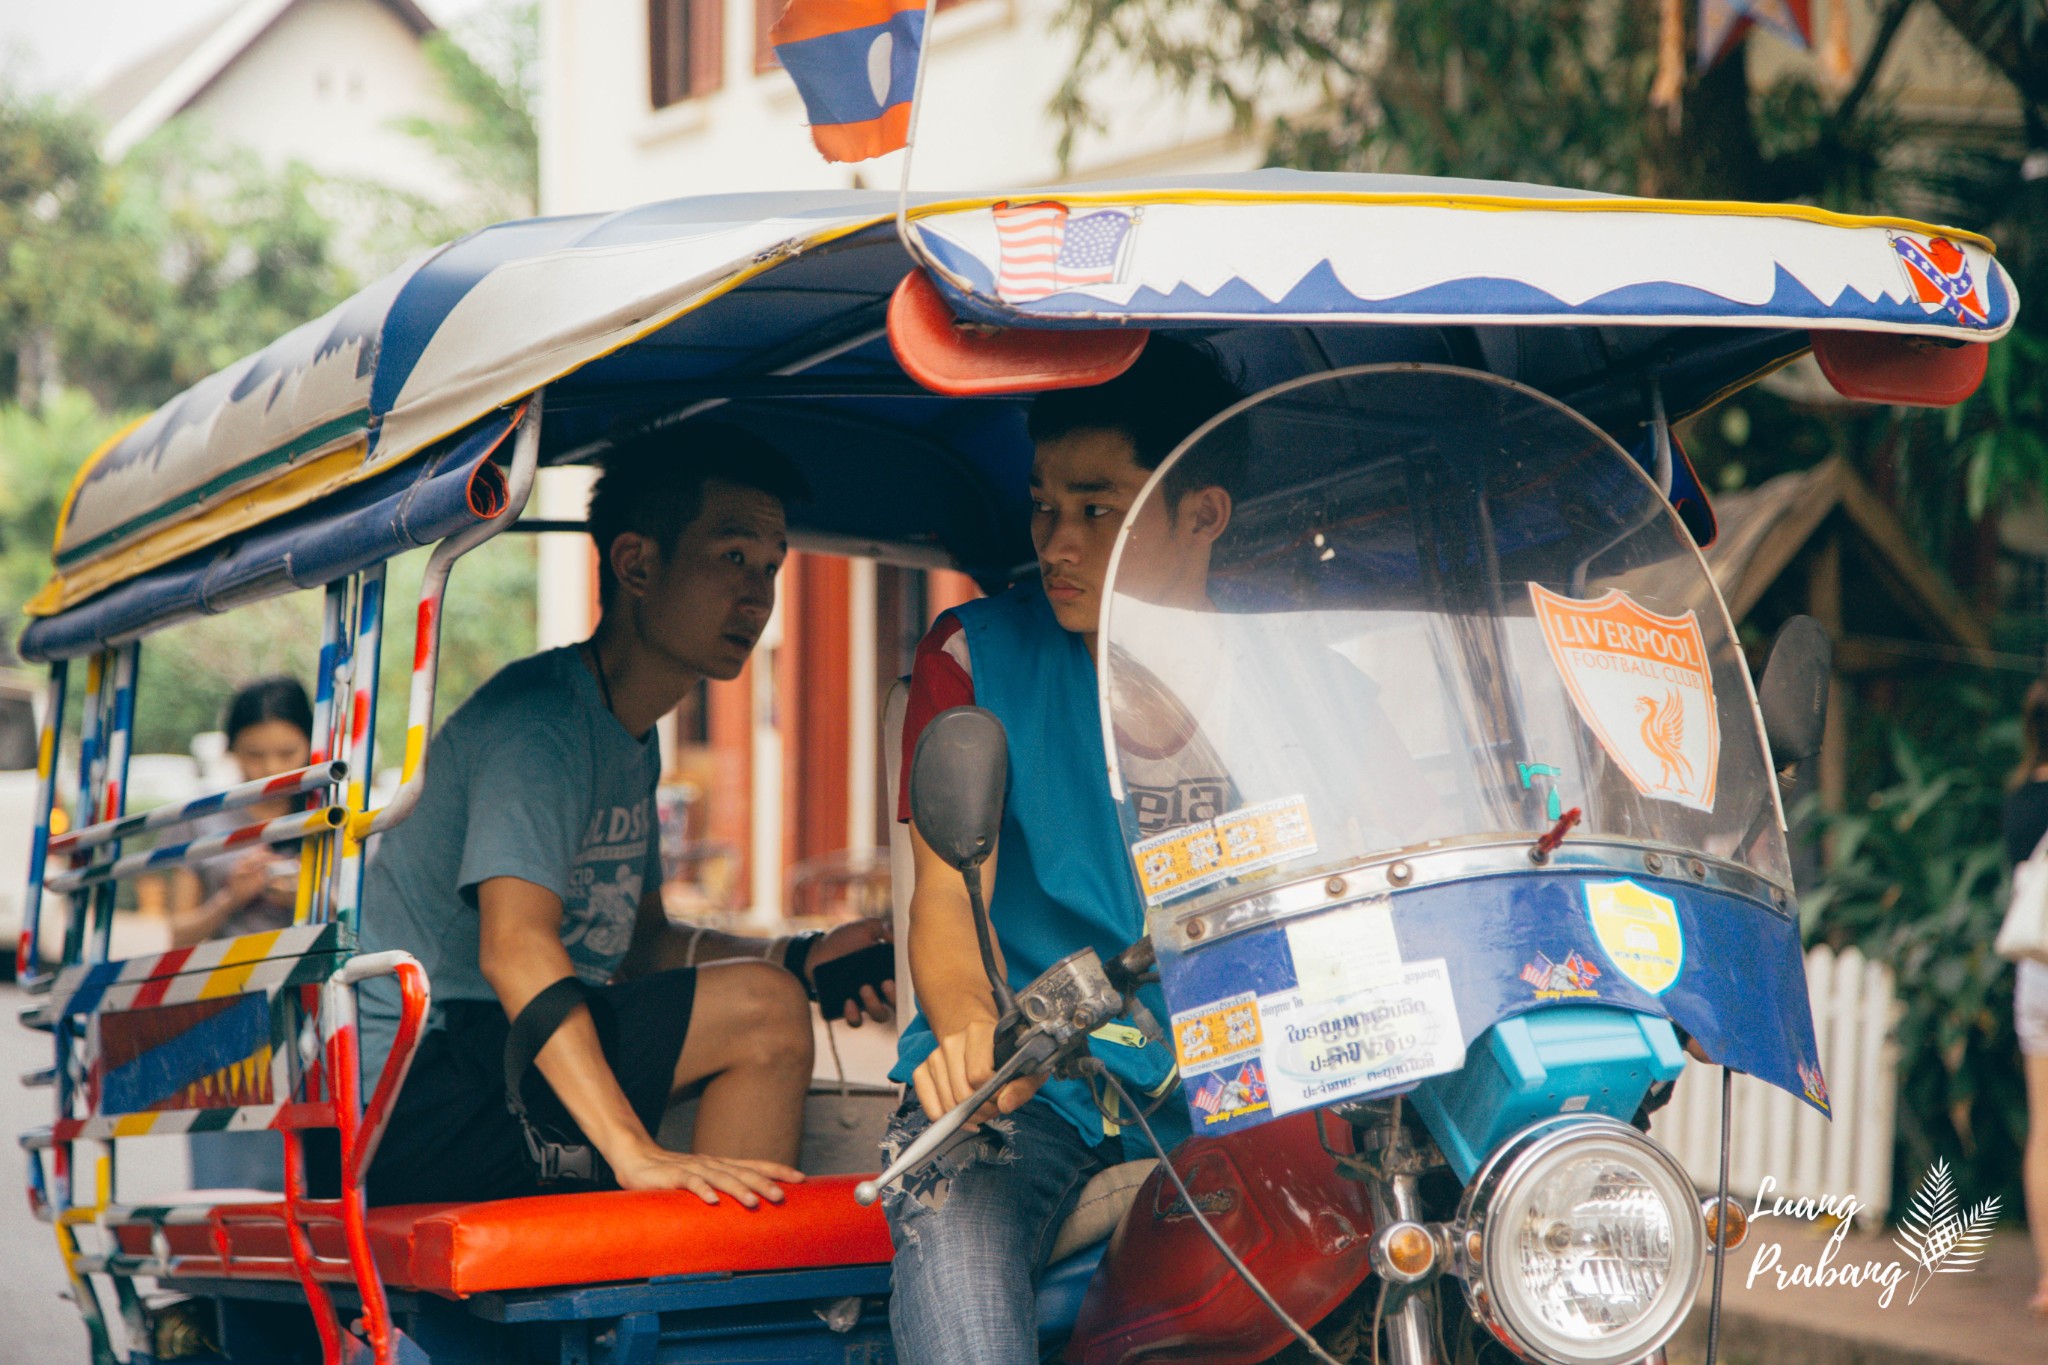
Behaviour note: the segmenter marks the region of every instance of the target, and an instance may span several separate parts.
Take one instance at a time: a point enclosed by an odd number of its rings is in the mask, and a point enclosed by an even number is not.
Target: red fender
[[[1295,1319],[1308,1326],[1328,1315],[1368,1276],[1372,1224],[1364,1186],[1341,1175],[1316,1134],[1319,1120],[1338,1151],[1349,1151],[1348,1128],[1320,1113],[1302,1113],[1227,1135],[1190,1138],[1172,1157],[1196,1202],[1226,1242]],[[1197,1359],[1215,1365],[1249,1365],[1281,1350],[1293,1338],[1217,1253],[1163,1171],[1154,1170],[1115,1233],[1085,1298],[1065,1356],[1070,1365],[1115,1365]]]

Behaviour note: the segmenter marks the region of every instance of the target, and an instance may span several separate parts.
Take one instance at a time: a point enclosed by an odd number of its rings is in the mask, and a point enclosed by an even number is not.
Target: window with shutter
[[[715,92],[723,85],[723,0],[649,0],[650,103],[656,110]]]
[[[780,64],[774,53],[769,31],[787,7],[789,0],[755,0],[755,69],[757,73],[764,73],[778,68]],[[943,11],[967,2],[967,0],[935,0],[934,11]]]

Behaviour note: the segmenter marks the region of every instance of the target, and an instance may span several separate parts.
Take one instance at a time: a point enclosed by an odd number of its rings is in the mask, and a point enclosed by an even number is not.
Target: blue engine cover
[[[1497,1022],[1470,1046],[1463,1070],[1422,1081],[1410,1096],[1461,1181],[1470,1181],[1486,1154],[1505,1138],[1538,1119],[1562,1113],[1596,1113],[1630,1121],[1651,1085],[1676,1078],[1686,1061],[1672,1025],[1664,1019],[1608,1006],[1559,1006]]]

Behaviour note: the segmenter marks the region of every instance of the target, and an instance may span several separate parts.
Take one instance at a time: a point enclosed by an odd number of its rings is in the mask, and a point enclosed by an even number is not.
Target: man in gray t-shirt
[[[815,966],[876,943],[882,930],[869,921],[773,942],[672,925],[663,911],[654,797],[661,762],[653,725],[702,679],[737,676],[774,607],[774,576],[786,553],[784,505],[802,479],[775,450],[733,426],[696,423],[618,447],[591,497],[590,530],[599,548],[603,619],[590,641],[517,661],[492,678],[446,721],[428,749],[425,789],[411,818],[384,835],[366,875],[362,949],[406,949],[427,967],[434,1007],[367,1180],[372,1203],[491,1199],[536,1192],[543,1180],[535,1155],[547,1144],[591,1148],[603,1159],[593,1183],[631,1188],[688,1188],[713,1203],[721,1190],[748,1205],[782,1198],[776,1181],[803,1178],[793,1169],[812,1061],[807,999]],[[359,1012],[365,1086],[376,1084],[395,1038],[400,999],[390,977],[364,983]],[[693,1153],[667,1152],[652,1137],[671,1097],[701,1084]],[[510,1031],[541,1045],[520,1086],[524,1119],[506,1103],[505,1050]],[[887,1018],[894,983],[876,980],[846,1014]]]

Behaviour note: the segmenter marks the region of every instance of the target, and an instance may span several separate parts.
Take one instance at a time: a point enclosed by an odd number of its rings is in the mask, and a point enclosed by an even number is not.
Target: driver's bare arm
[[[981,961],[970,901],[961,874],[932,850],[912,824],[911,833],[915,861],[914,888],[910,905],[909,958],[917,999],[939,1044],[913,1075],[913,1088],[927,1116],[935,1120],[967,1098],[994,1074],[993,1040],[998,1013]],[[1018,1109],[1036,1093],[1043,1077],[1027,1077],[1005,1086],[976,1120]],[[981,869],[985,892],[993,893],[997,854],[992,850]],[[1001,946],[996,944],[997,961],[1002,964]]]

